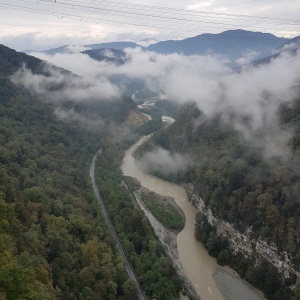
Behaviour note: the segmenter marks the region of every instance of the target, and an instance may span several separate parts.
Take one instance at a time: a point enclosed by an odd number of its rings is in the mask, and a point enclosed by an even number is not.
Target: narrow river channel
[[[149,175],[139,170],[136,165],[132,153],[151,136],[145,136],[127,150],[122,165],[122,171],[125,175],[137,178],[141,183],[142,186],[160,195],[173,197],[177,204],[185,214],[186,223],[184,229],[177,235],[177,241],[178,257],[184,272],[192,283],[195,290],[202,300],[264,300],[263,294],[254,288],[249,284],[240,278],[233,270],[228,267],[222,267],[218,266],[216,260],[210,256],[202,244],[194,238],[195,217],[197,212],[194,206],[188,201],[185,191],[182,187]],[[219,284],[216,283],[215,278]]]
[[[143,138],[126,151],[122,166],[122,171],[125,175],[137,178],[141,183],[141,185],[152,191],[164,196],[170,196],[174,198],[176,202],[184,212],[186,220],[186,224],[183,230],[178,235],[177,240],[177,244],[179,255],[179,259],[183,267],[185,273],[193,284],[195,289],[202,300],[215,300],[224,299],[215,282],[213,275],[217,267],[217,264],[215,259],[209,256],[206,250],[201,243],[197,242],[194,236],[194,231],[196,210],[188,200],[184,189],[179,186],[146,174],[139,170],[136,166],[132,154],[137,148],[149,138],[149,136]]]

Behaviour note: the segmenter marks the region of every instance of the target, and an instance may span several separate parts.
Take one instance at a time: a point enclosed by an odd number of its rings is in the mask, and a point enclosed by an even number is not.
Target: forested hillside
[[[256,145],[253,141],[248,141],[228,123],[224,123],[220,115],[210,119],[205,118],[197,108],[195,104],[186,104],[181,110],[177,117],[176,122],[165,130],[154,135],[151,141],[136,153],[137,157],[141,158],[145,152],[160,147],[167,149],[174,153],[189,154],[194,163],[185,173],[181,172],[171,175],[157,174],[169,180],[192,183],[195,189],[203,199],[207,208],[210,208],[216,217],[230,222],[237,229],[244,233],[250,227],[254,238],[263,238],[270,243],[274,242],[280,252],[287,251],[294,265],[295,270],[299,270],[300,262],[300,204],[299,200],[300,190],[300,97],[291,104],[281,106],[278,112],[281,127],[290,129],[293,133],[288,146],[290,150],[288,157],[278,156],[266,157],[260,146]],[[285,291],[284,284],[274,268],[267,269],[268,264],[260,268],[268,273],[260,277],[252,270],[253,262],[240,257],[233,257],[229,251],[223,252],[220,258],[221,264],[230,264],[252,283],[262,289],[269,298],[276,299],[290,299],[291,295]],[[216,232],[200,215],[197,219],[196,235],[207,247],[211,255],[218,257],[219,253],[228,248],[227,242],[217,237]],[[289,285],[295,279],[290,279],[285,283]]]
[[[106,142],[102,152],[97,161],[96,172],[96,178],[99,183],[100,189],[109,214],[121,239],[124,248],[133,266],[143,288],[146,296],[152,299],[170,299],[174,300],[179,299],[179,293],[183,288],[182,283],[177,274],[171,259],[167,254],[164,248],[155,235],[153,229],[144,213],[140,209],[134,199],[134,197],[124,185],[124,178],[119,167],[121,165],[123,154],[122,148],[125,144]]]
[[[159,116],[153,115],[153,121],[139,126],[132,134],[125,124],[129,111],[136,110],[136,106],[131,99],[125,98],[105,100],[95,97],[88,101],[74,101],[60,92],[77,76],[67,71],[53,67],[37,59],[1,46],[0,51],[0,196],[0,300],[90,299],[115,299],[132,300],[137,299],[135,284],[127,275],[123,261],[116,248],[92,189],[88,175],[88,169],[93,156],[102,146],[103,152],[97,163],[96,171],[102,192],[109,212],[131,261],[147,295],[152,298],[161,299],[178,299],[182,286],[170,259],[166,254],[143,213],[136,205],[132,196],[122,184],[122,175],[119,167],[123,153],[123,148],[128,146],[145,132],[150,132],[162,126]],[[33,89],[21,83],[27,78],[20,72],[16,86],[11,76],[20,69],[52,79],[54,68],[56,76],[63,74],[62,81],[49,80],[46,85],[46,89]],[[40,76],[32,78],[40,81]]]
[[[130,282],[121,259],[116,250],[92,191],[87,174],[90,159],[100,146],[103,130],[90,131],[74,122],[66,123],[59,121],[53,112],[54,108],[51,103],[47,103],[15,87],[8,77],[24,63],[34,72],[43,72],[43,62],[1,46],[0,51],[0,115],[0,208],[0,298],[9,300],[24,299],[114,299],[119,298],[126,299]],[[120,110],[126,109],[120,105]]]

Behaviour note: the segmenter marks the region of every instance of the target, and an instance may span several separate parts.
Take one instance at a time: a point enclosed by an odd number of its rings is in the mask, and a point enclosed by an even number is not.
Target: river
[[[184,272],[189,279],[197,293],[201,298],[201,300],[260,300],[264,299],[262,293],[254,288],[238,276],[233,270],[228,267],[221,267],[217,265],[216,259],[210,256],[202,244],[194,238],[195,217],[197,212],[194,206],[187,200],[187,196],[185,190],[180,186],[160,179],[145,173],[139,170],[136,165],[132,153],[151,136],[145,136],[126,151],[121,168],[124,175],[134,177],[140,181],[142,186],[160,195],[173,197],[177,204],[185,214],[186,223],[184,229],[177,235],[177,241],[178,257]]]
[[[202,300],[219,300],[224,299],[216,284],[213,275],[217,267],[217,264],[215,259],[209,256],[205,248],[194,237],[194,231],[196,210],[188,200],[184,189],[179,186],[146,174],[139,170],[136,166],[132,154],[139,146],[149,138],[149,136],[143,138],[126,151],[122,166],[122,172],[127,176],[131,176],[137,178],[141,183],[141,185],[152,191],[164,196],[169,196],[173,197],[178,205],[184,212],[186,220],[186,224],[183,230],[177,235],[177,243],[179,258],[185,273],[193,284],[195,289]]]

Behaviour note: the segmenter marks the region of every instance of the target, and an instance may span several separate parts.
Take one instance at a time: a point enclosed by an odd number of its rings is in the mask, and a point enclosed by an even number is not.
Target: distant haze
[[[292,37],[300,35],[300,26],[299,22],[300,8],[299,1],[295,0],[283,1],[261,1],[255,0],[231,1],[219,0],[201,1],[197,0],[175,1],[142,0],[96,1],[87,1],[73,2],[63,1],[3,0],[0,9],[1,24],[0,43],[18,50],[43,50],[66,45],[78,45],[95,44],[114,41],[146,42],[154,39],[159,41],[172,39],[177,40],[208,33],[219,33],[226,30],[241,29],[255,31],[267,32],[282,37]],[[147,46],[144,42],[141,46]]]
[[[287,130],[281,130],[277,118],[277,110],[282,103],[288,103],[294,99],[297,92],[295,87],[299,85],[300,71],[300,57],[299,52],[292,54],[284,53],[267,64],[245,67],[238,73],[225,65],[223,59],[215,55],[202,56],[198,55],[184,56],[176,54],[163,55],[152,52],[145,52],[140,49],[126,49],[126,64],[117,65],[104,61],[99,62],[82,53],[60,53],[53,56],[42,53],[36,53],[35,55],[56,65],[71,71],[81,76],[84,83],[87,87],[87,92],[77,90],[75,83],[75,90],[67,89],[67,96],[75,101],[88,101],[91,93],[94,101],[109,97],[114,97],[120,93],[120,87],[109,80],[113,77],[118,75],[128,81],[135,79],[143,80],[148,89],[164,94],[170,99],[182,103],[194,101],[208,119],[220,113],[224,122],[231,122],[239,132],[247,139],[257,143],[265,149],[265,154],[270,156],[285,154],[288,143],[292,133]],[[42,79],[33,74],[23,73],[31,80],[17,76],[18,80],[32,88],[38,89],[39,82],[44,85],[47,78]],[[247,118],[247,124],[241,121]],[[36,83],[32,87],[32,82]]]
[[[174,54],[174,53],[186,55],[205,55],[207,54],[218,55],[222,58],[229,61],[227,62],[232,66],[245,64],[251,60],[261,58],[269,55],[289,40],[285,38],[280,38],[268,33],[256,32],[241,30],[231,30],[216,34],[204,34],[181,40],[170,40],[153,43],[144,48],[135,43],[129,42],[117,42],[83,45],[87,49],[104,49],[106,48],[118,50],[123,50],[127,48],[133,48],[140,47],[146,51],[152,51],[163,54]],[[75,46],[69,46],[65,45],[60,47],[43,51],[44,53],[53,55],[59,53],[68,52]],[[31,53],[28,49],[27,53]]]

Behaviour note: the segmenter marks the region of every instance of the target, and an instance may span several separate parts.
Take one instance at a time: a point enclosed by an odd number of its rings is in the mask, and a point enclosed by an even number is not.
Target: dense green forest
[[[180,231],[183,229],[185,222],[184,216],[180,213],[179,209],[173,205],[170,204],[167,200],[162,197],[153,193],[147,193],[141,192],[141,199],[149,210],[151,211],[152,215],[168,229],[173,230]]]
[[[296,270],[300,268],[300,204],[299,200],[300,188],[300,175],[299,171],[300,159],[300,98],[291,103],[281,106],[278,113],[282,128],[288,128],[294,133],[289,143],[290,157],[274,157],[266,158],[260,148],[253,143],[247,141],[228,123],[223,123],[221,114],[210,119],[205,118],[194,103],[187,104],[181,109],[176,118],[176,122],[165,130],[157,133],[134,154],[140,159],[147,151],[162,147],[173,153],[189,154],[194,164],[185,172],[179,172],[171,175],[161,174],[156,174],[166,179],[181,183],[187,182],[192,183],[196,191],[204,200],[207,207],[211,209],[214,215],[229,222],[242,232],[251,227],[254,239],[260,237],[276,244],[279,250],[288,252]],[[207,247],[212,255],[217,257],[222,249],[228,249],[228,243],[221,240],[211,228],[206,226],[205,220],[199,216],[197,220],[196,235]],[[275,278],[271,286],[277,288],[278,294],[265,290],[267,297],[275,299],[290,299],[277,282],[277,271],[273,271]],[[239,267],[237,262],[230,262],[230,257],[226,254],[228,258],[225,262],[234,266],[244,277],[247,271],[247,267]],[[253,266],[253,262],[235,258],[242,265]],[[261,289],[265,281],[257,280],[261,284],[257,284]],[[286,284],[290,285],[295,279],[291,278]],[[215,252],[212,245],[206,244],[210,242],[215,243]],[[224,262],[224,251],[221,256]],[[281,297],[284,293],[288,298]]]
[[[282,276],[272,264],[262,259],[258,260],[254,257],[245,258],[245,256],[241,253],[234,253],[230,250],[228,238],[218,236],[216,228],[210,225],[206,217],[202,213],[198,213],[196,219],[195,236],[207,249],[209,254],[217,259],[218,264],[223,266],[227,265],[235,270],[244,278],[254,286],[263,291],[267,299],[286,300],[294,299],[293,291],[288,287],[295,282],[295,278],[290,278],[283,280]]]
[[[88,176],[88,168],[92,157],[101,146],[103,150],[97,161],[96,177],[111,218],[140,280],[147,296],[157,299],[178,299],[182,286],[170,259],[156,237],[148,221],[123,183],[124,179],[119,168],[124,150],[142,135],[158,130],[154,137],[137,152],[137,157],[142,157],[143,153],[158,146],[175,153],[188,154],[195,163],[188,169],[171,175],[155,174],[179,183],[190,182],[217,218],[227,220],[242,232],[251,227],[254,239],[260,237],[276,244],[279,250],[288,252],[296,270],[300,268],[300,173],[300,98],[288,105],[282,105],[278,113],[282,128],[287,128],[294,132],[289,144],[290,152],[289,157],[264,157],[260,148],[247,141],[229,124],[222,121],[222,115],[207,120],[192,102],[179,109],[167,102],[161,102],[159,107],[151,113],[153,119],[132,131],[124,130],[124,122],[130,109],[135,109],[137,105],[129,98],[106,101],[73,102],[69,99],[64,101],[51,101],[44,95],[38,95],[12,83],[11,75],[25,65],[34,74],[52,76],[44,62],[0,45],[0,262],[0,300],[75,299],[81,300],[100,299],[135,299],[135,295],[132,282],[127,275],[123,262],[116,249],[93,192]],[[249,281],[260,288],[269,299],[300,299],[300,283],[293,292],[288,287],[295,283],[295,278],[283,279],[271,265],[264,261],[247,260],[242,255],[230,253],[227,239],[221,239],[200,213],[196,220],[195,236],[206,246],[210,254],[218,258],[218,263],[230,265]],[[162,130],[161,113],[177,114],[175,123]],[[55,113],[57,109],[69,111],[80,117],[59,119]],[[69,72],[53,67],[56,71],[70,77],[76,76]],[[58,92],[62,85],[50,86]]]
[[[17,88],[11,83],[9,76],[24,63],[34,72],[43,73],[43,63],[37,59],[18,53],[2,46],[0,50],[1,75],[0,96],[0,154],[0,280],[0,298],[9,300],[24,299],[128,299],[129,287],[131,283],[101,213],[89,182],[88,173],[89,161],[101,144],[103,130],[91,131],[74,122],[66,123],[58,120],[54,114],[54,106],[50,103],[43,102],[35,96]],[[128,104],[118,104],[121,110],[125,110]],[[116,113],[115,120],[119,121],[119,117]]]
[[[103,101],[91,101],[87,103],[67,101],[51,101],[44,95],[38,95],[12,83],[10,76],[24,65],[34,74],[50,76],[49,65],[46,69],[44,62],[0,45],[0,217],[0,300],[25,300],[70,299],[74,300],[111,299],[136,299],[133,283],[127,275],[123,261],[116,248],[92,189],[88,175],[89,164],[96,151],[110,140],[112,148],[116,147],[115,133],[119,125],[124,124],[129,110],[136,107],[131,99]],[[137,208],[128,192],[120,187],[120,171],[117,166],[123,154],[123,149],[119,148],[114,159],[104,150],[98,165],[98,175],[105,166],[106,185],[103,192],[109,204],[111,199],[115,199],[109,209],[110,211],[123,206],[125,210],[117,210],[114,219],[115,223],[147,294],[154,295],[158,299],[177,299],[181,287],[171,262],[160,245],[143,213]],[[69,118],[59,119],[55,113],[57,108],[75,112],[81,119],[102,122],[82,122]],[[127,146],[139,136],[137,131],[135,134],[123,134],[123,144]],[[124,214],[128,213],[126,232],[121,233],[119,221],[124,219]],[[69,76],[76,76],[69,72],[55,68],[55,70]],[[58,92],[60,87],[50,87]],[[133,233],[139,227],[141,232]]]
[[[122,183],[127,178],[123,178],[122,173],[119,167],[122,162],[124,143],[111,143],[111,140],[106,140],[101,155],[97,158],[96,173],[96,179],[99,183],[100,190],[111,218],[120,237],[126,252],[139,278],[146,295],[152,299],[179,299],[179,293],[182,289],[182,284],[173,266],[172,260],[167,255],[162,245],[157,239],[151,226],[147,218],[137,205],[132,194]]]

